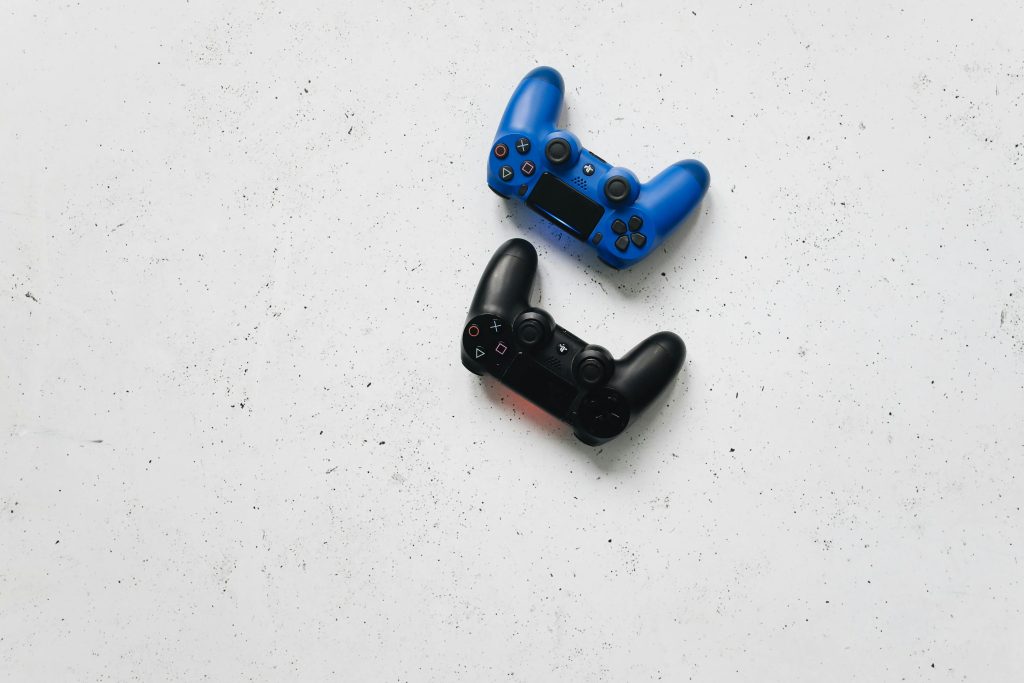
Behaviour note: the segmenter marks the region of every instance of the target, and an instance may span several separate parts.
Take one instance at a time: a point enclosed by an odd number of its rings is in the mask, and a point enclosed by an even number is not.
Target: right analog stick
[[[533,320],[528,320],[518,327],[517,334],[518,339],[527,346],[531,346],[539,342],[544,337],[544,331],[542,326],[539,321]]]
[[[625,178],[621,176],[613,176],[606,181],[604,188],[604,194],[609,201],[616,202],[621,202],[629,196],[631,190],[629,181]]]
[[[547,143],[545,150],[545,156],[550,163],[558,165],[564,163],[570,158],[571,152],[571,148],[567,140],[560,138],[556,138]]]
[[[538,309],[523,312],[514,324],[514,333],[517,340],[526,348],[535,348],[547,341],[554,327],[554,322],[548,314]]]

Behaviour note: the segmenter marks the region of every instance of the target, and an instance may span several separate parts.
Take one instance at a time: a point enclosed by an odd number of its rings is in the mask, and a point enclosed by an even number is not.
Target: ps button
[[[617,219],[613,221],[611,226],[614,233],[618,235],[623,235],[626,231],[626,225],[621,219]]]
[[[520,154],[527,154],[531,148],[531,144],[528,138],[523,137],[518,139],[515,145]]]
[[[495,156],[499,159],[504,159],[508,156],[509,152],[508,146],[503,143],[499,143],[499,144],[495,146],[493,152]]]
[[[527,160],[522,163],[520,170],[523,174],[528,177],[533,175],[536,167],[532,161]]]
[[[616,240],[615,245],[617,249],[621,251],[625,251],[628,247],[629,243],[629,239],[626,235],[622,235]]]
[[[645,246],[647,240],[645,235],[641,233],[633,233],[631,236],[633,244],[637,247],[641,248]]]
[[[582,168],[582,172],[587,176],[592,176],[595,172],[596,168],[593,164],[587,163]]]
[[[507,165],[503,165],[499,170],[500,177],[503,181],[507,181],[511,180],[514,176],[513,168]]]
[[[628,223],[630,231],[636,232],[636,231],[640,230],[643,224],[643,219],[639,216],[635,215],[630,218]]]
[[[603,238],[603,233],[597,233],[593,239],[592,241],[594,245],[599,245]]]

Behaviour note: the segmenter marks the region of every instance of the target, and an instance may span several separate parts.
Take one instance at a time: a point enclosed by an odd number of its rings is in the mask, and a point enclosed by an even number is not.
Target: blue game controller
[[[648,256],[698,206],[709,186],[709,171],[700,161],[690,160],[675,163],[647,182],[641,184],[636,175],[626,168],[613,166],[582,146],[575,135],[556,126],[564,98],[564,84],[561,75],[551,67],[538,67],[525,76],[508,103],[489,154],[487,182],[493,191],[505,198],[516,198],[568,233],[596,248],[600,260],[616,268],[626,268]]]

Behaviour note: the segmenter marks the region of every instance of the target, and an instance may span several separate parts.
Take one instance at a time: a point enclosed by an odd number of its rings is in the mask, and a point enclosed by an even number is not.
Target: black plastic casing
[[[671,383],[682,367],[686,352],[682,339],[672,332],[659,332],[647,338],[619,359],[615,359],[602,347],[591,345],[556,324],[546,311],[530,307],[530,295],[536,275],[538,259],[535,248],[524,239],[511,239],[497,250],[486,267],[474,295],[462,334],[461,353],[463,365],[476,375],[490,374],[529,400],[570,425],[578,439],[591,446],[599,445],[615,437]]]

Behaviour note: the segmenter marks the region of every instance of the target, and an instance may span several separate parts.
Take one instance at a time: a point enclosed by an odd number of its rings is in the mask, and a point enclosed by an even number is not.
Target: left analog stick
[[[607,381],[613,370],[615,363],[610,353],[601,346],[589,345],[582,350],[574,360],[573,372],[578,381],[582,384],[589,387],[596,387]]]
[[[589,358],[580,363],[578,373],[581,381],[586,384],[591,385],[599,384],[605,376],[605,367],[600,361],[594,358]]]
[[[631,188],[628,180],[621,176],[614,176],[606,181],[604,188],[604,194],[609,201],[616,202],[621,202],[629,196]]]

